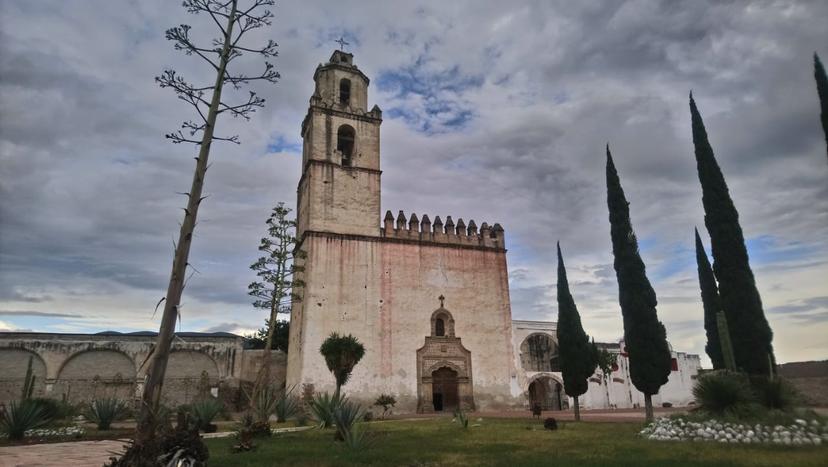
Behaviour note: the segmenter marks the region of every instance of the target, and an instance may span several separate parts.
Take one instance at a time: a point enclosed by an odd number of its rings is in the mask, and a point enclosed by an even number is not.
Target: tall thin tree
[[[249,119],[252,113],[264,106],[265,100],[252,91],[238,102],[227,102],[222,97],[222,91],[228,83],[235,91],[254,81],[276,82],[280,76],[266,60],[261,74],[232,73],[229,68],[230,63],[248,53],[268,58],[277,56],[277,44],[271,40],[259,48],[246,47],[239,41],[251,31],[271,24],[273,15],[267,7],[274,4],[274,0],[252,0],[248,6],[240,8],[237,0],[183,0],[183,6],[189,13],[207,15],[218,31],[219,38],[214,38],[211,45],[199,45],[191,38],[189,25],[182,25],[166,30],[166,38],[174,43],[175,49],[202,59],[216,75],[212,84],[192,84],[170,68],[155,79],[162,88],[171,88],[179,99],[192,106],[198,116],[195,120],[184,121],[180,130],[166,135],[173,143],[194,143],[198,149],[195,170],[179,234],[166,295],[163,299],[164,307],[160,328],[151,356],[143,393],[135,439],[137,448],[155,437],[156,423],[153,416],[158,411],[167,364],[185,283],[190,251],[199,207],[204,198],[202,194],[212,142],[218,140],[240,143],[237,136],[221,137],[214,133],[218,116],[224,114]]]
[[[702,187],[702,198],[705,214],[705,225],[710,236],[713,260],[713,270],[718,281],[721,302],[728,324],[737,367],[751,374],[766,375],[773,371],[773,361],[772,332],[765,316],[761,300],[750,265],[747,251],[737,211],[730,196],[728,188],[709,141],[703,121],[691,93],[690,102],[693,139],[699,179]]]
[[[821,121],[826,141],[826,150],[828,153],[828,77],[826,77],[826,72],[818,55],[814,52],[814,72],[821,109]]]
[[[578,310],[569,289],[568,281],[559,242],[557,248],[558,265],[557,270],[557,293],[558,311],[557,336],[559,348],[559,358],[564,384],[565,393],[574,398],[574,412],[576,421],[580,421],[579,396],[583,395],[588,389],[588,379],[596,370],[598,363],[597,359],[598,355],[583,328]]]
[[[721,369],[725,367],[718,327],[717,315],[721,307],[716,280],[701,239],[697,229],[695,229],[695,240],[698,275],[703,308],[704,320],[707,342],[705,348],[706,352],[710,358],[714,369]]]
[[[608,147],[606,168],[607,198],[615,269],[619,288],[619,298],[624,324],[624,338],[627,352],[629,356],[631,379],[636,388],[644,394],[646,418],[650,422],[653,418],[652,395],[657,394],[661,386],[667,382],[671,367],[671,356],[664,326],[658,319],[656,308],[657,302],[656,295],[646,275],[645,266],[640,256],[637,240],[630,221],[629,207]]]
[[[260,280],[252,282],[248,287],[249,295],[255,299],[253,303],[254,307],[268,311],[268,318],[266,322],[266,333],[261,366],[254,385],[253,396],[255,401],[260,391],[271,383],[271,352],[275,333],[279,325],[278,320],[279,314],[286,314],[290,312],[289,305],[292,301],[297,301],[301,299],[300,295],[292,293],[294,287],[301,287],[303,283],[295,278],[295,273],[303,268],[294,263],[294,254],[301,255],[301,251],[294,253],[296,243],[295,232],[296,221],[288,217],[291,211],[281,201],[273,209],[267,221],[267,235],[262,238],[258,250],[265,254],[250,266]]]

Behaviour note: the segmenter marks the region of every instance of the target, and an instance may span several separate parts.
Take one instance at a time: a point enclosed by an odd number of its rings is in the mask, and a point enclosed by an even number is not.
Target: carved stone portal
[[[460,338],[454,335],[454,321],[449,312],[442,307],[433,313],[431,321],[432,335],[425,337],[425,345],[417,350],[418,402],[418,413],[451,412],[459,407],[465,410],[474,410],[471,357],[470,351],[463,347]]]

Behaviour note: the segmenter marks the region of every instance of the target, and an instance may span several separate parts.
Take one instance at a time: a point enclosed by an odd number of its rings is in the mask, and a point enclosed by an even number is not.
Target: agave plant
[[[750,384],[746,375],[724,370],[704,374],[697,381],[692,391],[697,403],[706,411],[718,415],[739,413],[746,406],[755,403],[755,398],[750,388]]]
[[[455,411],[454,416],[455,416],[455,420],[459,422],[460,426],[464,429],[468,429],[469,420],[467,414],[462,409],[458,407]]]
[[[0,431],[4,432],[10,440],[19,440],[23,439],[27,430],[36,429],[46,424],[49,420],[43,406],[33,401],[26,400],[19,402],[12,401],[0,417]]]
[[[86,413],[86,417],[97,424],[98,430],[109,430],[111,426],[112,422],[125,418],[128,413],[128,409],[126,403],[122,400],[113,397],[111,398],[103,398],[94,400],[90,403]]]
[[[319,425],[320,428],[327,428],[334,425],[334,414],[339,405],[346,403],[346,399],[344,396],[338,397],[336,395],[332,396],[326,392],[324,393],[315,395],[309,404],[312,415]]]
[[[281,391],[272,385],[268,385],[258,392],[255,396],[253,402],[253,409],[259,422],[267,422],[272,414],[275,412],[277,404],[279,400]]]
[[[193,402],[190,407],[190,412],[192,415],[194,423],[199,430],[206,432],[210,432],[215,431],[215,425],[212,424],[213,420],[223,411],[224,407],[222,403],[218,399],[212,398],[206,398],[195,402]]]
[[[348,401],[340,401],[333,413],[333,419],[336,426],[337,434],[336,439],[344,441],[354,436],[353,431],[356,423],[364,417],[364,412],[361,406],[356,403]]]
[[[288,394],[283,394],[278,400],[275,408],[275,412],[277,419],[277,423],[283,423],[289,418],[293,416],[298,412],[299,402],[297,398]]]
[[[351,428],[344,436],[343,440],[345,444],[349,449],[356,450],[364,449],[370,446],[375,438],[371,434],[365,427],[364,423],[356,423]]]

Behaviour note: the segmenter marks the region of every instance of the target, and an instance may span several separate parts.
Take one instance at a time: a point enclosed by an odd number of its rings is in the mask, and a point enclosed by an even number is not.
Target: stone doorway
[[[544,410],[562,410],[562,385],[551,377],[542,377],[530,382],[528,389],[528,394],[530,409],[538,405]]]
[[[471,352],[463,346],[459,337],[455,336],[455,322],[450,312],[441,306],[431,315],[431,334],[425,337],[425,343],[416,353],[418,383],[417,387],[418,401],[417,410],[420,414],[438,411],[452,411],[458,408],[465,410],[474,410],[475,405],[473,394]],[[444,297],[440,296],[441,304]]]
[[[458,376],[457,372],[447,367],[443,367],[436,370],[432,373],[432,399],[435,412],[444,411],[453,411],[457,409],[459,403]]]

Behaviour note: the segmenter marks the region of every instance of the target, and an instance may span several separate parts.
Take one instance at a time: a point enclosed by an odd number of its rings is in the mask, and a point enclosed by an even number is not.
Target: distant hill
[[[809,377],[828,377],[828,360],[824,360],[821,361],[792,362],[778,365],[778,371],[779,375],[789,379]]]
[[[828,407],[828,360],[821,361],[794,362],[778,365],[778,374],[791,382],[801,395],[801,399],[804,404],[809,406]]]

